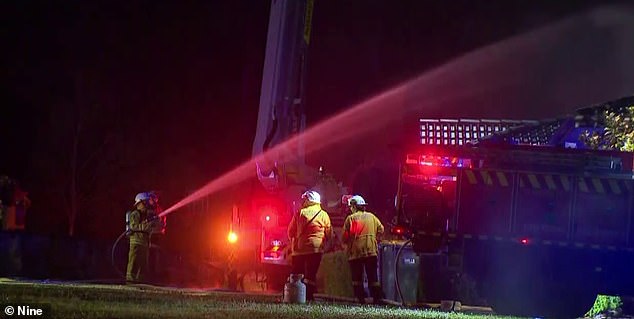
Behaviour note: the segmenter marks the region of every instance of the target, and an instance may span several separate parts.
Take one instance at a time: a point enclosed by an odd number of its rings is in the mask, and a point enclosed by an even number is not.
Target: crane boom
[[[306,62],[306,57],[310,36],[310,24],[312,16],[313,0],[272,0],[271,7],[263,74],[256,134],[253,145],[252,155],[256,157],[276,145],[303,131],[305,127],[305,116],[304,89]],[[283,189],[286,183],[284,166],[292,163],[282,163],[279,159],[291,158],[296,167],[304,165],[304,153],[303,146],[301,142],[281,149],[276,154],[267,154],[266,158],[257,162],[257,174],[260,181],[266,189],[272,191]]]

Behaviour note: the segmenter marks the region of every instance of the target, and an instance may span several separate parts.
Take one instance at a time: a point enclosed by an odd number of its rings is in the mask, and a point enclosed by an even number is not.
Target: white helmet
[[[367,205],[367,204],[363,197],[362,197],[358,195],[354,195],[348,199],[348,203],[349,207],[352,203],[354,201],[355,204],[361,206]]]
[[[141,192],[143,193],[139,193],[135,196],[135,200],[134,205],[136,205],[141,202],[143,201],[147,201],[154,198],[155,200],[156,198],[156,196],[151,192]]]
[[[307,191],[303,193],[301,197],[302,199],[306,199],[311,202],[316,203],[321,203],[321,197],[319,193],[315,191]]]

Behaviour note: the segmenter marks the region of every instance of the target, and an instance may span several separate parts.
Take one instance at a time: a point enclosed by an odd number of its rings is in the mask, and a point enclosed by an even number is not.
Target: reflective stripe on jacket
[[[349,260],[378,255],[377,240],[377,235],[384,232],[384,227],[378,218],[370,212],[363,211],[359,211],[348,216],[344,222],[343,233],[343,240],[347,245],[347,249]]]
[[[288,236],[292,243],[292,255],[299,255],[323,252],[323,247],[326,241],[332,238],[332,228],[330,219],[328,213],[322,209],[320,204],[313,204],[300,210],[299,214],[294,214],[288,228]],[[319,214],[313,219],[313,218],[319,211]],[[308,223],[312,219],[314,220]]]

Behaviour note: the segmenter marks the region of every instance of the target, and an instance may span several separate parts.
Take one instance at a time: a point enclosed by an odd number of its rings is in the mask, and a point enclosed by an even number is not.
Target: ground
[[[76,283],[49,283],[6,280],[0,280],[0,299],[3,307],[12,303],[29,303],[48,304],[51,308],[50,318],[246,318],[250,319],[261,318],[289,319],[306,318],[433,318],[454,319],[465,318],[474,319],[487,318],[491,319],[511,318],[480,314],[447,313],[426,309],[408,309],[392,306],[360,306],[338,301],[319,300],[315,303],[307,305],[290,305],[281,303],[281,294],[248,294],[222,291],[164,288],[140,285],[135,286],[82,284]],[[1,319],[5,313],[0,312]]]

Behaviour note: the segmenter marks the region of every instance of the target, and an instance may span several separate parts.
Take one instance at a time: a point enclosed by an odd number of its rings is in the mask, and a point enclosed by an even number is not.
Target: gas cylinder
[[[283,299],[284,303],[289,303],[302,304],[306,303],[306,285],[302,281],[305,275],[301,274],[291,274],[287,282],[284,287],[284,294]]]

